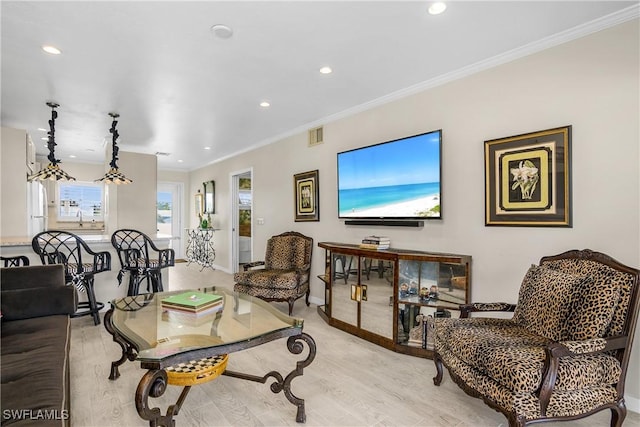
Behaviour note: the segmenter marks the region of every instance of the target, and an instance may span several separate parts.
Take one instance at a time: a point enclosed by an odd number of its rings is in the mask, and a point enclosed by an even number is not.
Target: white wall
[[[128,178],[134,182],[127,185],[108,185],[110,204],[109,208],[111,212],[116,212],[116,228],[110,228],[110,233],[119,228],[129,228],[138,230],[148,235],[152,236],[156,234],[157,222],[157,159],[155,155],[143,154],[119,151],[118,159],[119,170]],[[108,222],[112,225],[114,218],[110,212]]]
[[[207,180],[216,180],[216,205],[215,226],[224,229],[216,236],[217,264],[225,270],[231,267],[228,241],[230,225],[229,173],[251,167],[254,172],[254,219],[264,218],[264,225],[254,225],[254,258],[261,259],[267,237],[290,229],[312,236],[315,241],[359,242],[362,237],[373,232],[390,236],[395,247],[469,254],[473,257],[471,294],[474,301],[516,301],[521,280],[529,265],[538,262],[540,257],[576,248],[602,251],[629,265],[640,266],[639,168],[640,86],[638,19],[433,89],[324,125],[324,145],[308,148],[305,134],[296,135],[279,142],[198,170],[191,174],[191,195]],[[442,221],[428,221],[423,228],[345,226],[337,217],[336,182],[336,152],[441,128],[443,132]],[[485,227],[484,222],[484,141],[565,125],[573,125],[572,169],[573,228]],[[321,222],[294,223],[293,174],[319,168]],[[640,339],[637,335],[627,383],[628,408],[640,412],[639,358]],[[323,254],[316,246],[311,277],[323,272]],[[317,279],[311,283],[312,299],[323,301],[323,284]],[[198,225],[192,213],[191,227]]]
[[[2,202],[0,206],[0,236],[9,237],[26,236],[28,231],[27,202],[27,171],[26,160],[27,134],[25,130],[2,127],[0,135],[0,189],[2,196]]]

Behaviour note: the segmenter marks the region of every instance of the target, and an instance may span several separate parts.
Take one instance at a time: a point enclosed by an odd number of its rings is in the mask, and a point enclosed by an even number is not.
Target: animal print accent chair
[[[577,419],[608,408],[612,413],[611,426],[621,426],[626,414],[624,399],[624,384],[639,307],[638,283],[640,271],[621,264],[605,254],[588,250],[573,250],[554,256],[542,258],[538,266],[531,266],[524,277],[516,307],[503,303],[467,305],[461,308],[461,318],[443,318],[436,321],[434,361],[436,365],[435,385],[440,385],[445,365],[452,379],[470,395],[481,398],[490,406],[506,415],[510,426],[522,426],[542,421]],[[515,312],[512,318],[467,317],[468,313],[498,310]]]
[[[309,307],[309,280],[313,239],[297,232],[290,231],[271,237],[268,242],[264,261],[253,262],[244,265],[244,271],[234,274],[234,291],[244,293],[261,298],[266,301],[287,301],[289,306],[289,315],[291,315],[295,300],[306,294],[306,303]],[[261,269],[252,269],[259,266],[265,266]]]

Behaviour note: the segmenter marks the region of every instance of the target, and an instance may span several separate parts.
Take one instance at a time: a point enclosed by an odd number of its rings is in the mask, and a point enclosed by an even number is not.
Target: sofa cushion
[[[571,309],[565,325],[565,335],[567,340],[586,340],[603,337],[612,320],[614,312],[620,298],[620,288],[617,284],[610,280],[601,280],[603,276],[599,275],[589,282],[584,282],[579,285],[573,295],[571,305]]]
[[[571,304],[571,309],[565,327],[565,340],[587,340],[606,336],[611,327],[612,320],[623,295],[624,290],[631,275],[627,274],[603,264],[587,260],[573,260],[555,260],[543,263],[547,267],[560,271],[569,271],[592,278],[590,282],[583,282],[576,288]]]
[[[571,298],[574,291],[582,282],[589,281],[588,277],[558,271],[542,266],[531,265],[523,280],[519,293],[518,303],[513,316],[514,321],[531,332],[558,342],[564,338],[563,332],[570,309]]]
[[[304,294],[309,288],[308,282],[306,282],[298,289],[285,289],[277,288],[259,287],[247,285],[237,284],[234,285],[234,291],[261,298],[280,300],[284,300]]]
[[[9,290],[3,290],[0,302],[0,307],[5,321],[24,319],[34,317],[65,314],[73,314],[77,308],[77,296],[75,288],[71,286],[50,287],[39,287]]]
[[[1,370],[0,377],[1,388],[2,424],[31,425],[35,420],[21,419],[8,410],[32,410],[32,416],[39,414],[47,415],[56,419],[39,419],[37,425],[48,426],[68,425],[69,409],[69,388],[68,378],[70,335],[70,320],[68,315],[57,315],[30,319],[2,322]]]
[[[237,284],[248,285],[257,287],[277,289],[284,289],[289,290],[296,289],[300,283],[305,283],[308,279],[308,274],[300,274],[296,271],[292,270],[259,270],[234,273],[234,280]]]
[[[443,350],[440,354],[443,361],[449,369],[452,377],[458,384],[463,383],[483,396],[509,411],[513,411],[527,419],[535,419],[541,417],[539,400],[535,393],[525,392],[513,392],[488,376],[479,372],[458,359],[449,350]],[[609,404],[615,400],[615,387],[608,385],[599,385],[593,387],[585,388],[578,391],[562,391],[556,390],[552,395],[546,414],[548,416],[576,416],[593,410],[605,404]]]
[[[509,319],[495,319],[488,321],[477,319],[448,319],[437,323],[436,347],[440,353],[444,346],[457,358],[478,372],[491,378],[499,384],[515,393],[534,393],[541,384],[545,355],[544,346],[550,343],[549,339],[532,333]],[[621,372],[619,360],[604,354],[577,356],[573,358],[561,358],[554,390],[576,390],[604,384],[612,384],[616,382]]]

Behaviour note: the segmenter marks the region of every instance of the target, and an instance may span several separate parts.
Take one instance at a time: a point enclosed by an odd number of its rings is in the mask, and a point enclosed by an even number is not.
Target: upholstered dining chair
[[[549,421],[576,420],[607,409],[611,414],[610,427],[621,427],[627,413],[624,395],[625,380],[640,309],[640,270],[622,264],[606,254],[584,249],[541,258],[539,265],[532,265],[524,276],[516,305],[499,302],[461,305],[461,318],[435,319],[435,385],[440,385],[443,379],[443,366],[448,369],[451,379],[470,395],[482,398],[486,404],[505,415],[510,427],[521,427]],[[511,318],[491,317],[490,312],[514,312]]]
[[[111,241],[117,252],[121,266],[118,278],[120,284],[125,273],[129,273],[129,281],[127,295],[131,296],[138,295],[140,283],[145,279],[147,283],[147,292],[163,292],[162,269],[175,265],[175,252],[172,248],[159,249],[148,236],[140,231],[132,229],[119,229],[112,234]]]
[[[99,311],[104,307],[104,303],[96,301],[94,286],[95,274],[111,270],[111,255],[108,251],[94,252],[82,238],[70,232],[54,230],[37,233],[32,240],[32,248],[39,257],[43,265],[56,264],[64,264],[65,282],[76,286],[78,290],[87,294],[87,301],[81,301],[78,305],[79,310],[70,317],[92,315],[95,325],[100,324]]]
[[[264,261],[251,262],[243,265],[244,271],[234,274],[234,291],[248,294],[267,301],[286,301],[288,305],[288,312],[291,316],[295,300],[306,294],[306,303],[309,307],[309,296],[310,292],[309,283],[313,239],[297,232],[291,231],[271,237],[267,242],[266,252]]]
[[[28,257],[23,255],[19,255],[17,256],[12,256],[8,257],[0,256],[0,260],[4,267],[12,267],[29,266],[30,262]]]

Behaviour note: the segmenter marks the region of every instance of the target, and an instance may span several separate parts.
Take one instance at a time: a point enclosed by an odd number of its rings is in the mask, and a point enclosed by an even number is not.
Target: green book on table
[[[179,294],[169,296],[162,299],[162,306],[168,308],[175,308],[195,312],[207,309],[223,303],[223,295],[203,293],[196,291],[190,291]]]

